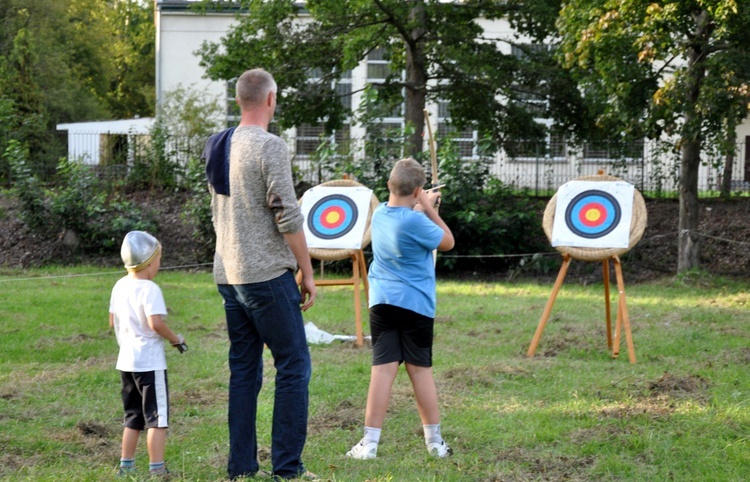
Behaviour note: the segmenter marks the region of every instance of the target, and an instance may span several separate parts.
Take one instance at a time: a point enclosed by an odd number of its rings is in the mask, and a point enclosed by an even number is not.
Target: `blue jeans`
[[[240,285],[218,285],[218,289],[223,298],[230,344],[229,357],[230,376],[228,417],[230,446],[228,472],[230,480],[245,475],[253,475],[258,471],[256,426],[257,400],[262,383],[264,343],[270,349],[276,370],[274,406],[272,428],[272,460],[273,474],[281,478],[292,478],[306,471],[300,457],[306,440],[308,412],[308,386],[311,375],[311,364],[300,306],[301,294],[292,272],[288,271],[279,277],[265,282]]]

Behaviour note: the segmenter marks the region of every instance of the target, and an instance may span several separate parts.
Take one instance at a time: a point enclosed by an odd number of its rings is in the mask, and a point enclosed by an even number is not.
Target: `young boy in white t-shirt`
[[[119,347],[119,354],[116,367],[121,376],[123,405],[125,413],[120,465],[117,475],[129,475],[135,473],[135,453],[140,432],[147,428],[147,441],[150,464],[150,474],[154,476],[168,476],[169,472],[165,467],[164,456],[169,413],[167,371],[164,343],[165,338],[182,353],[187,348],[183,337],[174,333],[164,321],[167,311],[160,287],[152,281],[160,267],[161,245],[155,237],[144,231],[131,231],[125,236],[121,249],[121,256],[128,274],[117,282],[112,291],[109,309],[109,325],[114,329]]]

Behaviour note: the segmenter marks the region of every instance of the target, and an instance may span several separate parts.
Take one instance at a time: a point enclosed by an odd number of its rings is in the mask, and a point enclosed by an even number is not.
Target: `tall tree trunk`
[[[727,137],[726,142],[727,150],[722,175],[720,190],[721,197],[725,199],[729,199],[731,195],[732,174],[734,163],[735,153],[737,145],[737,137],[736,126],[732,119],[728,119],[727,124]]]
[[[698,182],[698,173],[699,169],[701,144],[700,140],[689,140],[684,142],[681,151],[680,197],[679,202],[678,273],[699,267],[699,239],[696,234],[699,223]]]
[[[426,102],[427,64],[423,38],[426,31],[427,18],[424,4],[418,1],[410,12],[410,22],[412,28],[406,41],[406,72],[405,113],[404,117],[406,122],[414,126],[414,132],[409,138],[406,146],[408,156],[417,157],[423,150],[424,110]]]
[[[681,158],[678,249],[678,272],[684,272],[699,267],[700,247],[697,231],[699,224],[698,179],[702,141],[700,131],[702,118],[698,108],[699,95],[705,75],[707,50],[712,26],[709,14],[704,10],[694,15],[695,29],[688,52],[687,91],[685,101],[685,124],[681,141]]]

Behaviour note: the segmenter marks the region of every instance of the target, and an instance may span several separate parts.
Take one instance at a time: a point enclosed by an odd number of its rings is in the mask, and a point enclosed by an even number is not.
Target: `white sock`
[[[426,444],[435,443],[441,443],[443,440],[441,434],[441,426],[438,422],[438,424],[429,424],[423,425],[424,436]]]
[[[364,436],[363,440],[369,443],[379,443],[380,438],[382,429],[378,428],[370,427],[365,426],[364,432]]]

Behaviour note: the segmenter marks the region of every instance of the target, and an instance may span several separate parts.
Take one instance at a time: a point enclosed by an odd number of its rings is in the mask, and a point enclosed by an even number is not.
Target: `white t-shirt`
[[[167,311],[161,290],[154,281],[137,279],[126,276],[120,279],[113,288],[110,303],[109,312],[114,314],[114,328],[118,344],[120,348],[116,368],[121,371],[132,372],[141,372],[167,369],[163,338],[148,325],[148,317],[152,315],[166,315]]]

